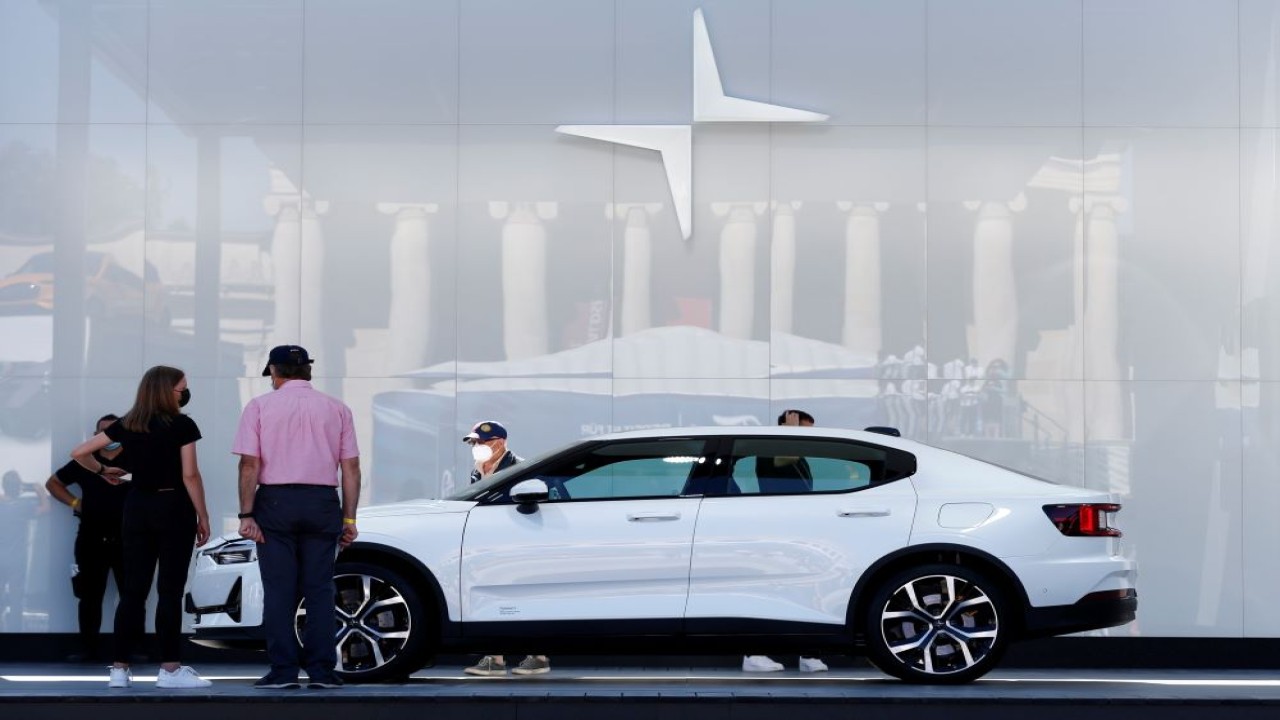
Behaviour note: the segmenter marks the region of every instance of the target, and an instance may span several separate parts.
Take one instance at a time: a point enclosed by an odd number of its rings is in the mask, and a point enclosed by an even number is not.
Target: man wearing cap
[[[507,431],[503,425],[494,421],[482,421],[474,425],[470,433],[463,437],[463,442],[470,445],[475,465],[470,476],[471,483],[476,483],[497,472],[519,463],[522,459],[506,447]],[[465,668],[464,673],[483,676],[505,675],[507,670],[504,657],[500,655],[486,655],[475,665]],[[549,658],[541,655],[529,655],[512,672],[523,675],[543,674],[550,671]]]
[[[462,438],[464,443],[471,445],[475,465],[470,476],[470,482],[474,484],[498,471],[503,470],[520,462],[521,458],[506,447],[507,431],[503,425],[494,421],[483,421],[474,425],[471,432]]]
[[[357,538],[356,516],[361,476],[352,413],[345,404],[314,389],[310,382],[312,360],[304,348],[290,345],[272,348],[263,376],[270,376],[273,392],[252,399],[243,412],[232,449],[239,457],[240,535],[258,543],[259,564],[264,592],[263,622],[271,671],[253,685],[261,689],[299,688],[299,670],[306,670],[309,688],[336,688],[343,684],[335,673],[336,655],[334,640],[335,615],[333,579],[337,549],[351,544]],[[307,617],[301,659],[295,636],[295,614],[300,597],[304,602]]]

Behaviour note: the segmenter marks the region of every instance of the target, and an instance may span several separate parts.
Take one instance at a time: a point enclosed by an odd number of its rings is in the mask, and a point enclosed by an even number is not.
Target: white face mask
[[[480,463],[486,462],[492,458],[494,453],[492,448],[483,444],[474,444],[471,449],[474,460]]]

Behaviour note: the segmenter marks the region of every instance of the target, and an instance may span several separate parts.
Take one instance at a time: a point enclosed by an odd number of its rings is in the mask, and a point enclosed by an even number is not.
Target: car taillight
[[[1109,514],[1117,512],[1122,508],[1119,504],[1060,504],[1043,506],[1045,514],[1063,535],[1082,537],[1121,537],[1121,531],[1109,525]]]

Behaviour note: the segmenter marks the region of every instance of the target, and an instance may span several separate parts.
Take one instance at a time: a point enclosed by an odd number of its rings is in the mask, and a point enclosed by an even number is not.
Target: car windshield
[[[482,496],[492,488],[502,483],[514,473],[526,469],[531,465],[539,463],[548,458],[576,446],[583,444],[586,440],[565,446],[561,446],[545,452],[495,473],[479,482],[466,486],[444,499],[453,500],[470,501]]]

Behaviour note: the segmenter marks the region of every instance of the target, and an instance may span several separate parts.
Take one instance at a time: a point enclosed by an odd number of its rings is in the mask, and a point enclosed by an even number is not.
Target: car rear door
[[[916,492],[906,476],[914,471],[914,457],[902,451],[843,439],[756,436],[733,438],[719,464],[725,470],[716,496],[703,499],[695,532],[686,625],[689,633],[769,631],[762,623],[739,624],[742,619],[777,621],[784,624],[809,623],[844,625],[850,594],[857,580],[874,561],[908,543],[916,506]]]

